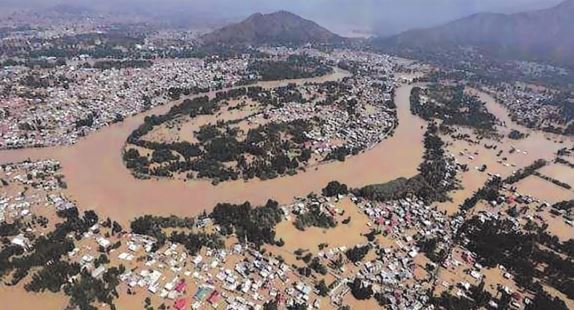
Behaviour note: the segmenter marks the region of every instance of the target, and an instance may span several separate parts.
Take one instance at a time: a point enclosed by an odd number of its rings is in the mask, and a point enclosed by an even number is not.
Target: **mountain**
[[[88,14],[95,13],[95,11],[86,7],[79,5],[77,5],[61,3],[61,4],[54,5],[54,6],[48,9],[56,13],[62,14],[77,15],[83,15]]]
[[[294,44],[317,43],[332,43],[341,41],[343,38],[318,25],[314,22],[303,18],[287,11],[279,11],[274,13],[266,14],[257,13],[238,23],[229,25],[202,36],[202,41],[207,44],[215,43],[238,44]]]
[[[383,40],[379,42],[385,47],[396,50],[407,49],[418,49],[425,50],[442,49],[455,46],[473,46],[498,56],[529,60],[549,62],[567,66],[574,67],[574,0],[568,0],[552,8],[529,12],[509,14],[479,13],[433,28],[411,30]]]

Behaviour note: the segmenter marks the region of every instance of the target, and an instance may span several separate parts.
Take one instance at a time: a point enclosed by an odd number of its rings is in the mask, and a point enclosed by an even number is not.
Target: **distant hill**
[[[317,43],[333,43],[342,41],[343,38],[318,25],[314,22],[303,18],[292,13],[284,11],[280,11],[270,14],[264,14],[258,13],[251,16],[245,20],[235,24],[229,25],[202,36],[202,41],[207,44],[217,43],[236,44],[294,44]]]
[[[86,7],[80,5],[66,4],[65,4],[61,3],[63,4],[58,4],[48,9],[56,13],[62,14],[77,15],[81,15],[95,13],[95,11]]]
[[[498,56],[529,60],[550,62],[567,66],[574,67],[574,0],[568,0],[552,8],[529,12],[509,14],[479,13],[433,28],[411,30],[380,41],[382,46],[396,50],[405,49],[434,49],[447,48],[453,46],[475,46]]]

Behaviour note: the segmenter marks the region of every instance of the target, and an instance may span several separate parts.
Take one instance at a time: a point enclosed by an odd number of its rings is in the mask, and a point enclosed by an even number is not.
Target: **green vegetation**
[[[354,278],[356,279],[352,282],[348,284],[351,290],[351,295],[358,300],[365,300],[370,299],[373,295],[373,290],[371,285],[365,282],[359,278]]]
[[[322,64],[318,59],[304,55],[291,55],[284,60],[259,60],[251,62],[246,70],[256,73],[260,78],[260,80],[266,81],[270,81],[290,79],[310,78],[325,75],[332,72],[332,68],[330,66]]]
[[[439,240],[436,238],[425,238],[418,241],[417,245],[420,249],[420,251],[424,253],[432,262],[439,264],[443,262],[448,255],[447,249],[439,246]]]
[[[486,181],[485,185],[476,192],[470,197],[466,199],[460,207],[461,210],[466,211],[470,210],[475,207],[478,202],[482,200],[489,201],[495,201],[499,196],[499,192],[502,188],[502,181],[499,177],[494,177]]]
[[[359,262],[367,255],[370,250],[371,247],[368,245],[364,245],[366,246],[356,246],[352,248],[347,250],[345,253],[346,256],[351,262],[355,263]]]
[[[463,85],[449,86],[438,84],[430,84],[426,90],[415,86],[411,91],[410,102],[410,108],[412,113],[428,121],[436,119],[441,119],[445,125],[454,125],[470,127],[476,129],[479,133],[489,135],[495,133],[496,129],[496,119],[494,115],[490,114],[484,106],[484,102],[480,101],[478,97],[465,94]]]
[[[559,180],[556,179],[542,174],[537,171],[536,170],[533,174],[542,179],[552,183],[556,185],[565,189],[570,190],[572,187],[568,184]]]
[[[311,158],[311,150],[303,146],[308,139],[305,133],[320,124],[318,118],[280,123],[269,123],[249,130],[243,138],[239,136],[239,130],[231,126],[235,121],[221,122],[216,125],[204,125],[195,134],[200,143],[179,142],[165,143],[144,140],[145,135],[161,124],[185,115],[192,116],[212,114],[218,111],[223,102],[229,99],[247,96],[264,104],[280,105],[285,100],[289,101],[293,100],[302,101],[301,94],[293,91],[293,86],[275,89],[273,95],[259,96],[264,90],[259,87],[239,88],[216,93],[216,98],[199,97],[194,99],[187,99],[181,104],[172,108],[165,114],[159,116],[153,115],[144,119],[144,123],[129,136],[123,158],[126,165],[136,176],[143,177],[151,176],[170,177],[178,173],[187,173],[188,178],[205,178],[212,179],[214,183],[242,178],[247,180],[256,177],[264,180],[274,178],[280,175],[296,173],[296,169],[305,164]],[[151,158],[141,155],[139,151],[129,145],[137,146],[151,151]]]
[[[469,292],[470,292],[469,296],[455,296],[448,292],[444,292],[438,297],[434,297],[431,299],[431,303],[440,309],[478,309],[487,308],[489,301],[491,301],[493,297],[489,292],[484,289],[485,284],[483,280],[478,286],[474,285],[470,287]],[[510,295],[506,294],[504,301],[507,305],[510,301]],[[506,309],[508,305],[502,308]]]
[[[524,133],[514,129],[508,134],[508,138],[515,140],[519,140],[524,138],[527,137],[527,134]]]
[[[88,67],[104,70],[115,68],[115,69],[136,68],[148,68],[152,66],[154,62],[147,60],[128,59],[130,60],[101,60],[97,61],[92,65],[85,62],[84,67],[90,68]]]
[[[191,230],[195,228],[195,218],[181,218],[174,216],[165,217],[147,215],[133,219],[130,225],[132,232],[138,234],[147,235],[157,240],[153,249],[157,249],[164,245],[167,240],[184,245],[190,254],[195,255],[202,247],[219,248],[223,247],[223,241],[218,234],[209,234],[201,232],[191,232],[187,233],[175,231],[168,238],[163,230],[167,228],[181,228]]]
[[[318,205],[311,205],[306,213],[298,214],[294,224],[297,229],[304,231],[306,227],[317,227],[326,229],[335,227],[337,224],[335,220],[331,215],[324,212],[321,209]]]
[[[126,270],[122,265],[119,268],[113,267],[107,270],[102,277],[102,279],[93,278],[89,273],[85,272],[80,273],[80,277],[72,281],[72,283],[64,288],[65,292],[70,298],[70,304],[77,306],[82,310],[94,310],[99,309],[92,304],[96,302],[110,305],[111,309],[116,309],[112,301],[119,296],[116,288],[120,282],[119,276]]]
[[[544,228],[530,229],[524,232],[516,229],[514,223],[508,220],[495,220],[481,221],[478,217],[474,217],[461,226],[461,237],[466,238],[470,241],[466,246],[469,250],[477,254],[477,261],[485,267],[505,266],[514,276],[515,281],[519,286],[535,292],[542,292],[541,283],[547,283],[563,293],[570,298],[574,297],[573,283],[574,275],[574,264],[572,260],[571,251],[565,250],[572,244],[568,243],[561,244],[545,232]]]
[[[517,172],[510,176],[505,179],[504,178],[504,183],[511,184],[517,183],[518,182],[523,179],[524,179],[533,174],[539,169],[543,167],[547,164],[547,161],[543,159],[539,159],[532,163],[532,164],[517,171]]]
[[[328,294],[330,290],[328,286],[326,284],[324,280],[325,279],[321,279],[316,285],[315,287],[318,292],[318,295],[324,297],[326,297]]]
[[[418,168],[419,174],[408,179],[404,178],[399,178],[383,184],[375,184],[366,186],[355,191],[356,195],[372,200],[384,201],[401,199],[411,196],[416,196],[422,198],[427,202],[442,201],[448,200],[447,193],[456,187],[455,181],[456,169],[444,152],[443,148],[444,143],[437,133],[438,129],[435,123],[430,123],[424,136],[425,153],[423,157],[424,160]]]
[[[76,207],[57,212],[64,222],[56,224],[55,229],[44,236],[33,237],[29,236],[32,243],[28,251],[24,251],[20,246],[10,245],[4,247],[0,253],[0,278],[11,277],[4,282],[8,285],[16,285],[30,274],[30,281],[24,285],[25,291],[36,292],[49,291],[55,293],[62,291],[70,297],[70,304],[82,310],[91,310],[96,308],[93,304],[97,302],[107,304],[114,310],[113,300],[118,297],[116,288],[119,283],[119,275],[125,271],[124,266],[108,268],[101,279],[95,279],[86,271],[81,271],[79,264],[67,261],[67,253],[74,249],[74,238],[79,240],[88,229],[98,222],[99,218],[94,211],[85,211],[81,217]],[[107,256],[103,253],[95,262],[96,266],[109,263]],[[109,226],[118,228],[109,221]]]
[[[326,187],[322,189],[322,195],[328,197],[332,197],[340,195],[344,195],[348,194],[348,189],[347,185],[340,183],[337,181],[330,181]]]
[[[264,206],[255,208],[248,202],[238,205],[223,203],[217,204],[210,216],[216,224],[221,225],[221,232],[225,235],[235,234],[238,239],[260,246],[265,243],[270,244],[275,244],[275,226],[282,220],[283,214],[276,201],[270,200]]]
[[[563,201],[556,203],[553,206],[552,204],[552,208],[559,210],[569,211],[573,209],[574,207],[574,200],[569,200],[567,201]]]
[[[224,241],[219,234],[195,233],[173,232],[169,238],[170,242],[177,243],[184,245],[187,251],[192,255],[197,255],[198,253],[203,247],[207,247],[211,249],[221,249],[225,247]]]

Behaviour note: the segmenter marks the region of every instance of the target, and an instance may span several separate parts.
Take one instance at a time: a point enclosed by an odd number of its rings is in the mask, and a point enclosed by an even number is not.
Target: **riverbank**
[[[412,86],[404,85],[397,89],[395,98],[399,123],[394,135],[366,152],[350,157],[344,162],[331,162],[294,175],[263,181],[258,180],[225,182],[216,186],[204,181],[190,181],[185,183],[178,180],[141,180],[134,178],[122,162],[121,150],[128,136],[143,120],[146,115],[164,113],[177,102],[165,105],[127,119],[122,122],[105,128],[83,139],[73,146],[37,149],[24,149],[4,151],[0,152],[0,162],[11,162],[32,159],[52,158],[60,161],[67,185],[66,194],[84,210],[93,209],[122,223],[127,223],[136,216],[143,214],[193,216],[210,209],[218,202],[237,202],[250,201],[255,204],[260,204],[271,198],[283,203],[291,201],[294,196],[303,196],[311,192],[317,192],[332,180],[338,180],[352,187],[360,187],[368,184],[385,182],[403,176],[411,176],[417,173],[417,167],[422,159],[423,147],[420,142],[424,131],[425,122],[411,115],[409,108],[409,97]],[[337,79],[342,78],[347,74],[337,70],[331,77]],[[313,81],[308,79],[297,81],[301,83]],[[294,81],[284,81],[280,83],[290,83]]]

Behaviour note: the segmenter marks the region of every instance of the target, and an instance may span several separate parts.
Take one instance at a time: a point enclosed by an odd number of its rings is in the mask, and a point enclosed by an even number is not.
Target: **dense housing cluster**
[[[393,62],[385,58],[375,67],[369,66],[367,75],[353,75],[336,81],[312,82],[267,88],[256,85],[218,91],[213,99],[205,96],[185,100],[165,114],[148,116],[142,125],[130,136],[124,155],[127,166],[139,177],[174,177],[186,179],[201,178],[210,179],[215,183],[230,180],[258,178],[268,179],[287,174],[295,174],[298,170],[329,160],[344,160],[346,156],[356,154],[372,147],[392,134],[397,124],[393,95],[395,84],[392,74]],[[289,55],[289,59],[299,59],[305,56]],[[357,61],[357,67],[367,65]],[[307,56],[308,50],[300,51]]]

